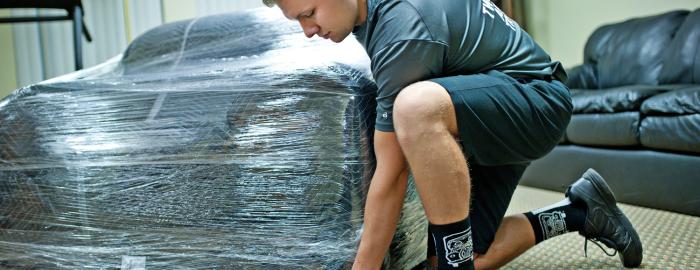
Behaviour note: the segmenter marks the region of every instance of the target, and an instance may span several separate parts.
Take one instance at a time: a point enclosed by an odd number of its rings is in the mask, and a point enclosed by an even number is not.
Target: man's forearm
[[[379,269],[393,237],[400,215],[406,190],[407,182],[408,170],[404,170],[397,179],[378,179],[386,176],[379,174],[375,174],[371,183],[365,207],[364,228],[360,244],[353,269]]]

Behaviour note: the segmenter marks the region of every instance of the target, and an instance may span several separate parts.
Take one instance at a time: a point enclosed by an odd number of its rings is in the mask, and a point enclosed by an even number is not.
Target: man
[[[529,162],[546,154],[558,143],[570,119],[572,107],[568,89],[561,82],[567,77],[559,63],[554,61],[517,25],[488,0],[262,0],[269,6],[277,4],[289,19],[298,20],[307,37],[319,36],[339,43],[353,33],[365,48],[371,60],[372,73],[378,85],[376,131],[374,136],[377,167],[369,189],[364,218],[364,228],[353,269],[378,269],[389,246],[399,218],[410,167],[429,222],[428,261],[439,269],[488,269],[500,267],[541,241],[568,232],[577,231],[586,238],[600,241],[619,252],[624,265],[630,267],[638,266],[642,259],[642,245],[636,232],[628,220],[617,207],[612,193],[602,178],[591,169],[569,188],[563,202],[524,214],[503,217],[517,183]]]

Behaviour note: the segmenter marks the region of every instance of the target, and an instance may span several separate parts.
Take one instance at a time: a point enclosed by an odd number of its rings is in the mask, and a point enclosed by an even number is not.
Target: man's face
[[[344,40],[352,31],[354,27],[364,21],[366,10],[361,14],[360,10],[358,6],[358,2],[365,2],[362,0],[278,0],[277,4],[287,18],[298,21],[300,24],[306,36],[310,38],[316,35],[323,38],[330,39],[334,42],[338,43]]]

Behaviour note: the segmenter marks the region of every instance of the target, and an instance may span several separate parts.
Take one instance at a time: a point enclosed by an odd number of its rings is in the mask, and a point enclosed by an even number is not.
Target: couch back
[[[679,29],[671,43],[666,50],[664,57],[664,64],[659,77],[659,84],[700,84],[700,9],[697,9],[686,17],[684,22]]]
[[[570,71],[570,79],[568,83],[571,88],[580,88],[597,89],[639,84],[648,85],[686,83],[696,83],[700,81],[700,65],[698,50],[700,39],[700,8],[692,13],[684,10],[673,11],[658,15],[632,19],[622,22],[603,26],[595,30],[588,40],[584,51],[584,64]]]

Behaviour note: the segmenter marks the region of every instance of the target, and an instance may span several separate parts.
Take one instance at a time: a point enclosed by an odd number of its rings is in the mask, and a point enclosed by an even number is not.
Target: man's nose
[[[320,31],[319,27],[313,24],[301,23],[302,28],[307,38],[311,38],[312,37]]]

